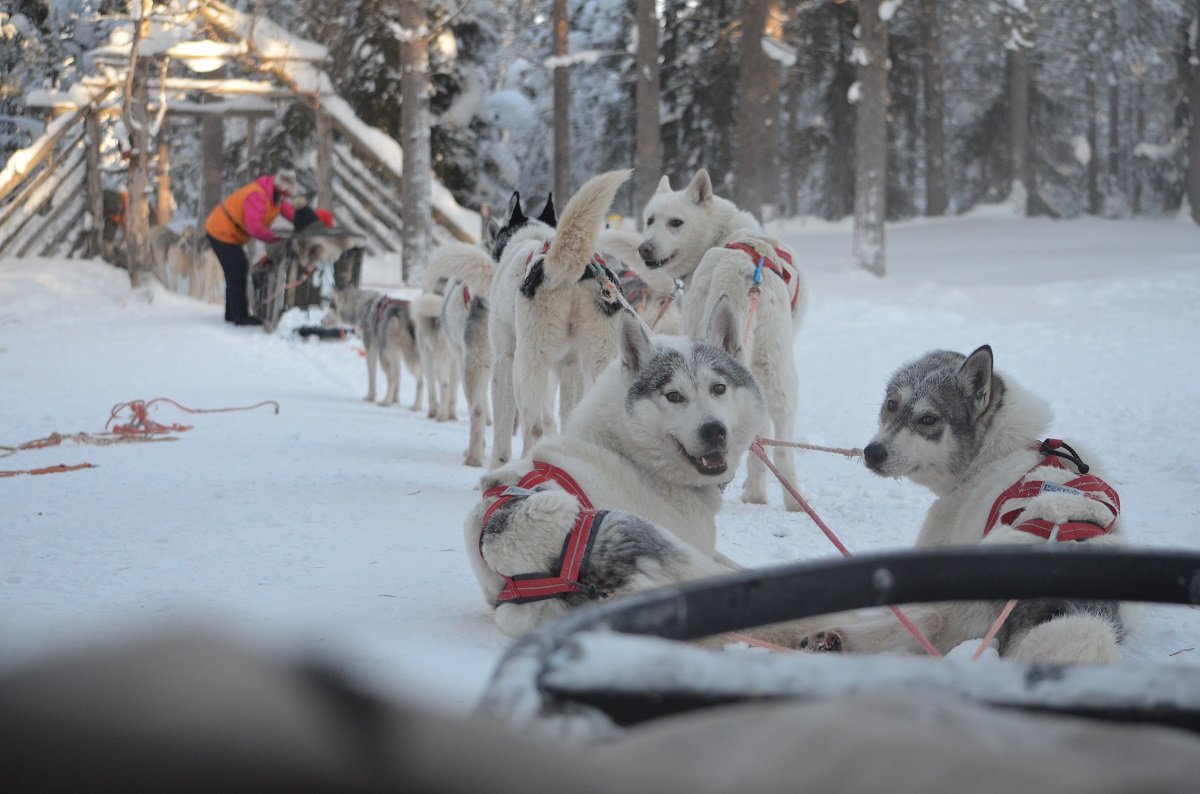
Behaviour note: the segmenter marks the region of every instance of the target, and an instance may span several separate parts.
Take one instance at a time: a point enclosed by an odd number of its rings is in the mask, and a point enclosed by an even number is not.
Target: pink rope
[[[765,451],[760,440],[756,439],[750,446],[750,451],[760,458],[763,462],[800,506],[844,557],[849,558],[853,556],[836,535],[821,519],[807,501],[770,460]],[[939,659],[942,655],[923,633],[903,612],[899,607],[893,605],[888,607],[901,623],[929,655]]]
[[[1017,604],[1018,599],[1013,599],[1008,601],[972,656],[972,660],[978,660],[990,645],[990,644]]]
[[[862,448],[845,448],[825,446],[803,443],[764,438],[757,438],[759,443],[765,446],[776,446],[796,448],[838,454],[850,458],[860,457],[864,454]]]
[[[750,332],[759,302],[760,292],[758,286],[751,286],[749,293],[750,306],[742,336],[741,342],[743,349],[748,344]]]

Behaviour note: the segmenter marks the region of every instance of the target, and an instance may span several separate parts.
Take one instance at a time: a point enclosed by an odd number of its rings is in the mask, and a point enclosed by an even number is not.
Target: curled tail
[[[552,285],[576,281],[582,276],[596,249],[599,232],[617,191],[631,175],[632,170],[617,170],[598,175],[587,181],[570,200],[559,219],[553,240],[545,260],[545,272]]]
[[[479,248],[461,243],[448,243],[436,249],[430,258],[423,276],[423,287],[429,291],[434,291],[439,279],[452,279],[465,283],[473,294],[489,296],[495,273],[495,265],[490,256]]]

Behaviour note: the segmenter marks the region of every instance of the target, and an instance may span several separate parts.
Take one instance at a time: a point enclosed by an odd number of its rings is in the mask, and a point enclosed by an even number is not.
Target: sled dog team
[[[483,466],[489,412],[492,432],[490,468],[481,481],[482,499],[465,520],[465,541],[473,569],[501,630],[516,635],[591,600],[734,571],[741,566],[715,550],[716,519],[725,489],[757,435],[789,440],[794,430],[798,378],[793,346],[807,297],[794,252],[766,234],[755,218],[717,195],[703,169],[680,191],[664,177],[643,211],[643,235],[602,228],[611,203],[630,171],[613,171],[592,178],[557,212],[551,199],[537,217],[527,217],[515,193],[502,224],[492,224],[488,250],[456,243],[435,250],[424,275],[424,294],[412,303],[353,288],[336,296],[335,313],[357,326],[365,342],[371,399],[375,398],[375,361],[381,361],[389,384],[384,402],[395,402],[402,360],[422,380],[430,417],[453,420],[460,381],[471,413],[465,465]],[[876,435],[865,448],[865,464],[876,474],[923,484],[937,496],[917,537],[917,547],[973,544],[1122,543],[1118,497],[1086,453],[1050,438],[1050,407],[993,367],[993,351],[985,345],[971,354],[933,351],[898,369],[886,386]],[[1125,628],[1121,604],[1063,600],[1020,601],[997,636],[999,654],[1030,662],[1103,662],[1114,658]],[[852,613],[761,628],[747,633],[769,642],[795,648],[868,652],[918,649],[916,642],[890,614]],[[909,608],[909,616],[942,653],[988,632],[1004,604],[979,602]],[[766,468],[750,455],[742,501],[767,502]],[[772,460],[785,477],[795,481],[791,452],[777,445]],[[521,451],[513,455],[513,436],[520,433]],[[784,491],[786,509],[800,506]]]

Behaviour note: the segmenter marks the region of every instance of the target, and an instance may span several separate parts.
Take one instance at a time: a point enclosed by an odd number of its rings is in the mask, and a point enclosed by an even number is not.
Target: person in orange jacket
[[[289,168],[272,175],[264,175],[239,189],[222,201],[207,217],[205,228],[209,242],[221,265],[226,281],[225,321],[240,325],[259,325],[262,321],[250,315],[246,286],[249,263],[244,246],[252,237],[270,244],[282,238],[270,229],[272,222],[281,214],[290,222],[294,220],[295,210],[288,198],[296,189],[296,176]]]

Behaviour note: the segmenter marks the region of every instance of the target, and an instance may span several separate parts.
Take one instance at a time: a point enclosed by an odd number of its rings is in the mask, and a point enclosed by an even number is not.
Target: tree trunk
[[[401,282],[414,283],[426,264],[430,245],[429,231],[432,225],[431,199],[432,193],[432,169],[430,131],[428,34],[425,10],[422,0],[403,0],[400,4],[400,21],[407,34],[401,49],[402,72],[401,77],[401,134],[403,146],[403,161],[401,195],[404,214],[401,238],[402,250]]]
[[[1029,92],[1030,72],[1029,51],[1027,47],[1019,46],[1008,52],[1009,92],[1010,195],[1021,200],[1025,214],[1029,213],[1029,198],[1032,191],[1029,149]]]
[[[855,81],[855,67],[847,60],[839,60],[834,66],[834,74],[830,89],[828,114],[831,118],[829,154],[827,160],[828,184],[828,210],[826,217],[830,219],[841,219],[853,212],[856,166],[854,154],[855,137],[854,124],[855,112],[849,101],[848,93]],[[835,18],[838,52],[850,52],[846,42],[852,38],[851,28],[856,24],[851,12],[840,8]]]
[[[223,157],[224,143],[224,116],[214,113],[203,115],[201,126],[201,148],[203,155],[202,205],[199,219],[202,228],[205,217],[224,199]],[[211,73],[214,79],[219,79],[224,76],[224,68]],[[207,102],[216,102],[220,99],[207,94],[202,101]],[[251,174],[247,181],[254,178],[257,174]]]
[[[132,44],[123,110],[123,120],[129,133],[131,146],[127,187],[129,201],[125,221],[126,264],[132,287],[137,288],[147,285],[153,280],[153,265],[149,242],[149,224],[148,201],[150,153],[150,123],[148,111],[148,62],[139,58],[138,50],[141,42],[149,33],[152,0],[141,0],[138,19]]]
[[[660,70],[658,58],[658,20],[656,12],[656,0],[636,0],[638,45],[636,55],[636,139],[634,185],[634,197],[635,213],[640,222],[641,211],[653,193],[662,174],[662,151],[659,114],[660,106]]]
[[[554,69],[553,77],[554,93],[554,180],[555,192],[563,206],[571,193],[570,160],[570,116],[569,109],[570,99],[568,66],[559,66]],[[553,53],[556,57],[563,58],[568,54],[568,20],[566,0],[553,0]]]
[[[768,136],[775,128],[768,124],[767,109],[769,98],[764,74],[770,66],[761,46],[767,12],[767,0],[743,0],[742,29],[739,63],[737,117],[737,142],[734,165],[735,200],[739,208],[752,214],[761,220],[763,200],[761,170],[762,153]]]
[[[333,169],[332,165],[333,151],[332,125],[328,116],[320,106],[314,110],[316,117],[317,147],[317,167],[316,171],[317,187],[316,206],[328,210],[333,210],[333,198],[332,183]]]
[[[922,46],[925,152],[925,208],[927,216],[940,216],[946,213],[948,203],[944,148],[944,94],[942,82],[941,51],[941,31],[938,10],[938,0],[921,0],[920,9]]]
[[[1114,74],[1109,85],[1108,106],[1108,127],[1109,131],[1106,191],[1108,199],[1108,216],[1120,218],[1124,204],[1120,174],[1120,87]]]
[[[1101,201],[1099,185],[1099,169],[1098,146],[1099,138],[1098,121],[1099,109],[1098,105],[1097,82],[1094,73],[1089,73],[1087,84],[1088,129],[1087,138],[1090,149],[1090,154],[1087,166],[1088,213],[1095,215],[1099,213],[1101,208]]]
[[[174,202],[171,189],[170,168],[169,124],[168,117],[164,117],[157,135],[156,186],[155,219],[158,226],[165,226],[170,223],[174,207]]]
[[[855,151],[856,156],[855,211],[852,254],[857,265],[882,278],[886,273],[885,236],[884,224],[886,213],[888,70],[888,26],[880,17],[880,0],[861,0],[859,4],[859,45],[864,56],[858,67],[859,97],[856,110]]]
[[[1191,32],[1192,37],[1189,55],[1189,103],[1191,122],[1188,143],[1187,195],[1192,218],[1195,223],[1200,224],[1200,0],[1195,0]]]
[[[86,198],[87,214],[90,220],[86,241],[85,256],[93,258],[102,254],[102,240],[104,220],[102,187],[100,173],[100,158],[101,138],[98,108],[93,104],[89,109],[85,118],[86,174]]]
[[[782,194],[782,169],[781,154],[786,151],[787,140],[781,103],[785,73],[784,64],[764,54],[763,58],[766,101],[764,105],[764,134],[760,149],[759,164],[760,189],[764,202],[781,209],[783,201]],[[780,0],[768,0],[767,12],[764,27],[764,37],[782,47],[784,36],[784,17]]]

